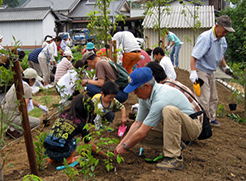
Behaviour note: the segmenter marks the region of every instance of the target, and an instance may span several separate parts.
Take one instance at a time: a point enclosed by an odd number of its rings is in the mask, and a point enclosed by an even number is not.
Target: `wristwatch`
[[[86,84],[88,84],[88,79],[86,79]]]
[[[123,148],[127,150],[129,150],[129,148],[128,148],[126,143],[124,141],[123,146]]]

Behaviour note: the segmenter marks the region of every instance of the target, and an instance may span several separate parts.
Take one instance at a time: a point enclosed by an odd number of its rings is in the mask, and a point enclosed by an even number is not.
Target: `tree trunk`
[[[1,160],[1,154],[2,152],[0,150],[0,181],[4,181],[2,170],[2,160],[1,162],[2,158]]]
[[[244,87],[244,119],[246,119],[246,68],[244,71],[244,80],[245,78]]]

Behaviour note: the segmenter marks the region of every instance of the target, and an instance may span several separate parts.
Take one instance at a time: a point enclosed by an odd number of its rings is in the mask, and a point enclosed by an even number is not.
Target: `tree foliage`
[[[245,15],[246,9],[246,0],[238,1],[239,0],[234,0],[233,3],[235,3],[233,7],[229,7],[224,11],[222,13],[227,15],[231,18],[232,22],[232,25],[236,32],[232,33],[228,33],[226,37],[228,44],[228,48],[226,54],[228,58],[226,59],[235,62],[239,62],[243,63],[242,68],[246,67],[244,62],[246,62],[246,13]]]
[[[162,27],[161,24],[161,19],[165,18],[165,16],[170,15],[170,11],[171,11],[169,4],[170,0],[156,0],[154,1],[148,1],[147,4],[147,11],[146,9],[145,15],[147,15],[153,18],[153,29],[158,31],[158,45],[160,48],[160,40],[161,36],[164,36],[166,31],[167,27]]]
[[[201,28],[201,21],[199,19],[199,15],[198,11],[200,6],[197,6],[202,4],[202,2],[198,0],[193,0],[195,1],[184,2],[182,3],[183,7],[183,9],[181,13],[182,14],[184,15],[184,18],[186,22],[192,30],[193,32],[193,36],[192,38],[186,35],[185,37],[187,40],[187,42],[193,42],[193,46],[195,46],[197,36],[198,36],[199,29]],[[189,19],[192,19],[192,23],[190,23]]]
[[[121,14],[122,15],[116,15],[115,18],[115,22],[112,22],[110,19],[110,10],[108,10],[111,2],[115,0],[97,0],[95,7],[98,7],[99,11],[94,10],[89,12],[88,14],[90,22],[87,26],[87,27],[91,32],[96,34],[96,39],[100,41],[102,41],[102,40],[107,44],[111,37],[110,32],[111,25],[114,29],[117,24],[118,21],[124,21],[124,19],[122,18],[126,17]]]
[[[20,6],[19,5],[19,1],[17,0],[3,0],[3,4],[5,5],[9,5],[8,6],[13,8],[14,7]],[[0,2],[1,2],[1,1],[0,0]]]

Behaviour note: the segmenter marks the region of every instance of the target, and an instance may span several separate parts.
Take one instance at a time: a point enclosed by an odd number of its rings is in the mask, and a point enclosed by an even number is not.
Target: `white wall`
[[[181,68],[189,71],[190,69],[190,58],[193,47],[193,42],[189,43],[187,41],[184,37],[184,35],[189,35],[187,36],[193,37],[193,32],[191,29],[185,28],[187,29],[182,28],[176,29],[170,29],[172,28],[168,29],[168,30],[176,34],[180,40],[180,41],[184,43],[181,48],[179,54],[179,68]],[[150,47],[148,48],[154,49],[154,47],[158,46],[158,35],[157,31],[153,31],[152,29],[144,29],[144,37],[147,35],[149,35],[149,41]],[[198,35],[204,31],[208,30],[206,29],[200,29],[200,33]],[[165,47],[167,43],[167,41],[168,41],[166,37],[165,38]],[[145,46],[143,47],[147,48],[147,44],[145,40]],[[171,50],[170,51],[171,53]]]
[[[22,21],[4,22],[0,22],[0,32],[4,37],[2,42],[3,46],[9,46],[14,45],[14,41],[12,37],[12,35],[17,39],[15,40],[20,40],[20,46],[41,46],[44,38],[47,34],[54,35],[55,35],[54,29],[55,25],[55,19],[54,17],[50,12],[45,18],[43,21]]]
[[[43,26],[42,25],[43,35],[42,33],[43,37],[43,38],[47,35],[55,36],[56,34],[54,30],[55,26],[55,18],[50,12],[44,19],[42,24]]]
[[[43,38],[42,22],[40,21],[25,21],[21,22],[1,22],[0,25],[0,31],[3,36],[4,36],[2,44],[4,45],[2,46],[9,46],[14,45],[14,41],[12,37],[13,36],[17,39],[15,40],[20,40],[21,44],[20,45],[22,46],[37,45],[41,44],[41,42]]]

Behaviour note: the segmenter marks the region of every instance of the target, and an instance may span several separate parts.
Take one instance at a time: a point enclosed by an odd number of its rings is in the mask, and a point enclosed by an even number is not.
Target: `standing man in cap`
[[[183,158],[181,154],[181,139],[185,141],[191,141],[197,139],[201,132],[202,128],[202,123],[195,117],[191,118],[191,114],[195,113],[189,101],[182,92],[172,87],[156,83],[151,71],[150,67],[136,68],[130,76],[131,82],[124,90],[124,92],[129,93],[133,91],[139,99],[139,105],[136,120],[132,125],[128,133],[117,146],[114,151],[115,155],[123,153],[141,141],[151,147],[156,148],[161,145],[163,145],[163,150],[164,160],[156,165],[159,168],[170,170],[183,169]]]
[[[22,129],[19,129],[14,126],[15,125],[21,126],[21,113],[19,112],[18,105],[18,101],[16,97],[16,92],[15,87],[13,84],[12,86],[7,93],[1,105],[6,116],[10,119],[11,125],[10,125],[8,130],[7,130],[6,134],[14,138],[16,138],[20,137],[23,133]],[[33,69],[31,68],[27,68],[23,73],[22,77],[23,81],[24,96],[28,112],[32,110],[35,106],[39,108],[45,112],[46,115],[49,109],[45,106],[41,105],[37,102],[32,99],[32,90],[30,86],[32,86],[35,84],[36,80],[40,81],[43,79],[42,78],[38,76],[37,72]],[[29,116],[30,129],[31,128],[33,128],[39,125],[40,122],[39,118]]]
[[[193,49],[191,57],[191,65],[190,80],[194,83],[198,78],[203,79],[204,83],[201,87],[201,96],[197,97],[199,102],[200,102],[210,120],[212,125],[219,126],[221,125],[216,121],[216,114],[218,99],[217,91],[216,86],[216,81],[213,73],[221,63],[224,72],[228,74],[232,74],[232,70],[230,68],[226,63],[224,58],[224,54],[227,48],[227,44],[225,36],[226,36],[228,32],[236,32],[232,27],[232,23],[230,18],[225,15],[220,16],[222,17],[217,18],[217,22],[215,26],[214,26],[209,30],[202,33],[197,39],[196,45]]]

